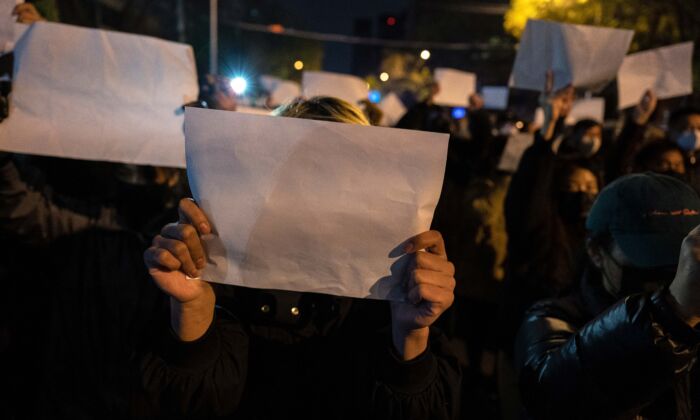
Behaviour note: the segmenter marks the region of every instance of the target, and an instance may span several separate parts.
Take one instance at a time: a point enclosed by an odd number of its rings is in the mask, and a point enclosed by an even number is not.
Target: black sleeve
[[[621,131],[606,158],[606,183],[610,183],[619,177],[633,172],[633,167],[634,159],[642,145],[646,129],[646,125],[638,125],[632,118],[628,117]]]
[[[521,259],[524,264],[529,265],[541,260],[536,253],[542,253],[548,255],[550,249],[545,245],[551,243],[553,224],[557,210],[551,194],[556,162],[556,157],[551,148],[551,143],[543,140],[541,134],[536,133],[534,144],[526,150],[520,162],[517,172],[513,175],[506,198],[505,205],[506,228],[508,235],[509,258],[511,258],[511,264],[518,264]]]
[[[634,295],[618,303],[578,330],[566,317],[542,304],[534,306],[522,325],[516,344],[516,365],[520,370],[521,391],[524,403],[532,417],[540,419],[583,418],[621,418],[632,417],[671,386],[675,378],[688,372],[696,357],[700,334],[677,318],[665,299],[667,291],[652,295]]]
[[[168,327],[151,351],[142,357],[141,364],[142,385],[145,390],[150,412],[149,416],[169,418],[209,418],[230,415],[236,410],[240,402],[246,380],[248,357],[248,337],[238,321],[217,316],[207,332],[199,339],[193,342],[182,342]]]
[[[399,360],[395,354],[391,345],[387,345],[377,359],[375,368],[376,380],[373,395],[374,418],[389,419],[458,419],[461,373],[457,360],[451,353],[446,337],[441,333],[431,329],[429,348],[416,359],[406,362]]]

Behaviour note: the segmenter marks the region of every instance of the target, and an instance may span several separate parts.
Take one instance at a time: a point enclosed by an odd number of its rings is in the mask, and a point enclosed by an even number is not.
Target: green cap
[[[648,172],[625,176],[608,185],[598,196],[589,214],[586,225],[590,233],[595,236],[608,232],[634,265],[641,268],[647,268],[677,265],[682,242],[686,235],[700,223],[700,198],[694,189],[687,184],[673,177]]]

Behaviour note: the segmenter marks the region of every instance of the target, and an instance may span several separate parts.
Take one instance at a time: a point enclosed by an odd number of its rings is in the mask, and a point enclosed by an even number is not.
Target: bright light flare
[[[427,50],[422,50],[420,54],[420,58],[424,60],[428,60],[431,56],[431,55],[430,51],[426,49]]]
[[[294,63],[294,68],[299,71],[303,69],[304,68],[304,64],[303,61],[299,60],[296,60]]]
[[[381,93],[377,90],[371,90],[368,95],[368,98],[371,103],[379,103],[381,100]]]
[[[236,95],[240,95],[244,94],[247,89],[248,85],[248,83],[246,79],[240,76],[238,76],[233,78],[230,82],[230,86],[233,91]]]
[[[382,82],[385,82],[389,80],[389,74],[386,72],[382,72],[379,77]]]
[[[453,107],[451,114],[454,119],[460,119],[465,118],[466,114],[466,112],[465,108],[461,107],[455,107],[454,109]]]

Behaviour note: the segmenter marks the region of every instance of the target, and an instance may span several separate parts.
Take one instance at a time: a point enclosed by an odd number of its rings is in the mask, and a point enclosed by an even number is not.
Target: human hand
[[[650,118],[654,112],[656,108],[658,100],[656,95],[653,90],[647,90],[644,94],[640,101],[637,105],[634,110],[634,116],[635,122],[639,125],[643,125],[647,124]]]
[[[700,323],[700,225],[689,233],[684,240],[681,249],[678,267],[675,277],[669,288],[670,295],[673,299],[672,303],[680,317],[693,328]]]
[[[30,24],[39,21],[45,21],[45,18],[39,13],[34,4],[30,3],[22,3],[15,6],[13,11],[13,15],[17,16],[17,22],[25,24]]]
[[[407,274],[407,302],[391,302],[392,322],[392,338],[395,347],[405,360],[410,360],[418,356],[427,348],[429,328],[439,317],[446,310],[450,307],[454,299],[455,280],[454,275],[454,265],[448,261],[442,236],[438,231],[428,231],[415,236],[408,241],[405,248],[406,253],[413,254],[413,261]]]
[[[484,100],[482,96],[476,93],[473,94],[469,96],[469,105],[468,109],[471,111],[481,110],[484,106]]]
[[[206,266],[206,259],[199,235],[210,233],[211,229],[207,218],[195,203],[188,199],[182,199],[179,205],[179,222],[166,225],[154,239],[151,247],[147,249],[144,255],[144,259],[151,275],[159,288],[180,303],[192,302],[204,296],[211,287],[208,283],[200,279],[200,270]]]
[[[558,120],[562,117],[566,117],[570,112],[573,105],[575,91],[571,85],[564,87],[553,94],[554,79],[554,75],[552,71],[548,70],[546,76],[545,86],[540,98],[540,105],[544,112],[544,121],[541,129],[544,140],[551,140],[554,136],[554,131]]]
[[[215,304],[215,295],[213,289],[209,283],[199,278],[201,269],[206,266],[206,259],[199,235],[211,233],[211,227],[205,215],[192,200],[182,199],[179,206],[179,222],[166,225],[153,241],[153,245],[144,252],[144,260],[155,283],[161,290],[170,296],[171,325],[176,334],[184,341],[193,341],[204,335],[213,320]]]

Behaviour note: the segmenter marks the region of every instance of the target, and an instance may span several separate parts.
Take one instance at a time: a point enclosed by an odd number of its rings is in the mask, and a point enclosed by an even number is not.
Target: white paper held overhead
[[[575,87],[598,89],[616,77],[617,73],[628,50],[634,33],[634,31],[582,25],[566,24],[532,19],[527,22],[525,30],[521,38],[511,77],[511,87],[539,91],[544,88],[547,70],[552,70],[554,77],[554,89],[557,90],[571,84]]]
[[[13,0],[0,0],[0,55],[10,51],[13,49],[14,43],[16,37],[15,32],[15,24],[17,17],[12,14],[16,6],[21,3],[21,1]]]
[[[499,162],[498,170],[514,173],[517,171],[520,161],[524,153],[534,142],[534,135],[529,133],[523,133],[519,132],[509,137]]]
[[[52,23],[39,22],[32,25],[15,49],[15,78],[13,84],[13,100],[9,118],[0,125],[0,149],[14,152],[72,158],[177,167],[185,167],[182,105],[197,99],[198,89],[194,57],[190,46],[147,37]]]
[[[369,91],[367,83],[360,78],[352,75],[318,71],[304,71],[302,75],[302,91],[304,96],[308,98],[315,96],[328,96],[340,98],[352,104],[357,104],[359,100],[367,99]]]
[[[188,175],[194,196],[211,221],[215,234],[205,239],[209,263],[202,276],[205,280],[249,287],[324,293],[343,296],[401,300],[404,295],[402,280],[407,258],[397,251],[406,239],[429,228],[441,189],[449,136],[441,134],[280,117],[249,115],[233,112],[186,108],[186,124]]]
[[[382,126],[392,126],[396,125],[406,112],[406,108],[396,93],[390,91],[382,100],[378,105],[379,109],[383,112],[381,123]]]
[[[670,46],[632,54],[626,57],[619,71],[618,78],[618,93],[619,97],[618,108],[623,109],[636,105],[640,100],[646,91],[650,89],[654,91],[659,99],[666,99],[691,94],[693,90],[692,61],[694,46],[693,41]]]
[[[260,82],[262,86],[269,94],[269,105],[275,107],[291,101],[301,95],[301,88],[299,84],[293,81],[280,79],[272,76],[264,75],[260,77]]]
[[[439,92],[434,96],[433,101],[437,105],[453,107],[467,107],[469,97],[476,92],[476,74],[448,68],[436,68],[434,74],[434,80],[439,86]]]
[[[589,98],[576,100],[573,104],[570,112],[566,119],[566,124],[573,125],[582,120],[586,119],[593,120],[601,124],[604,122],[605,104],[605,98],[594,97],[596,98]]]
[[[482,95],[484,102],[484,109],[501,110],[505,110],[508,106],[509,92],[509,88],[505,86],[484,86],[482,89]]]

